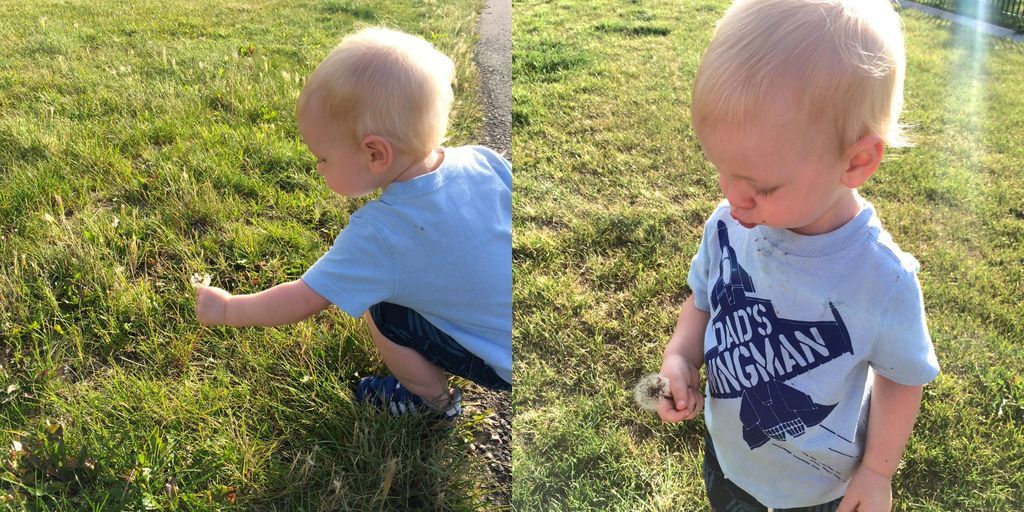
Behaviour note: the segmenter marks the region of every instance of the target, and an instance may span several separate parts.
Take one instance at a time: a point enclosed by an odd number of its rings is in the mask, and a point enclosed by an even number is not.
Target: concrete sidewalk
[[[1024,34],[1019,34],[1010,29],[991,24],[986,22],[947,11],[928,6],[907,0],[900,0],[900,5],[904,8],[910,8],[918,10],[934,16],[948,20],[961,25],[972,27],[983,33],[1012,40],[1016,42],[1024,42]]]

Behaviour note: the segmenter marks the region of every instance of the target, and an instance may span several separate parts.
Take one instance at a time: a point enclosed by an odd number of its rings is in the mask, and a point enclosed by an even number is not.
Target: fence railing
[[[914,0],[919,3],[979,19],[984,19],[991,23],[1007,27],[1019,32],[1024,32],[1024,0]]]
[[[991,2],[1002,14],[1019,18],[1024,18],[1024,0],[996,0],[998,1]]]

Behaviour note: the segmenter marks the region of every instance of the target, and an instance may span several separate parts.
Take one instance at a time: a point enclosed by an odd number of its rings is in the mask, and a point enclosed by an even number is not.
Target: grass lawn
[[[703,160],[687,116],[695,68],[727,0],[629,0],[561,1],[516,0],[513,33],[514,159],[516,163],[514,274],[516,372],[513,505],[522,510],[706,510],[701,470],[703,419],[671,426],[636,408],[630,390],[638,376],[657,370],[681,302],[689,294],[685,275],[700,240],[702,224],[720,198],[714,169]],[[970,30],[909,10],[903,12],[909,54],[906,113],[916,147],[889,153],[879,173],[862,189],[902,248],[918,257],[930,329],[944,372],[926,389],[922,412],[894,486],[896,510],[967,511],[1019,510],[1024,504],[1024,240],[1024,110],[1024,46],[976,36]]]
[[[483,462],[466,454],[485,413],[475,408],[452,430],[414,420],[394,420],[353,404],[350,387],[360,375],[385,372],[364,325],[333,309],[299,325],[273,329],[202,328],[194,320],[191,274],[212,273],[214,285],[245,294],[297,277],[323,253],[361,202],[334,196],[315,172],[313,157],[298,138],[293,107],[303,80],[337,42],[357,25],[381,23],[425,36],[459,64],[452,144],[472,143],[481,121],[473,54],[480,0],[371,2],[367,0],[154,2],[0,0],[0,281],[0,510],[289,510],[476,509],[490,484]]]

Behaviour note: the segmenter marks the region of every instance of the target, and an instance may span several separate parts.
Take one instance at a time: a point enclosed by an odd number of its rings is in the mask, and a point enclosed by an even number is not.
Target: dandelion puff
[[[171,477],[166,480],[165,487],[165,492],[169,499],[174,499],[178,495],[179,489],[175,477]]]
[[[648,411],[656,412],[658,409],[658,404],[662,396],[666,398],[670,397],[669,384],[669,380],[665,377],[657,373],[644,376],[638,381],[634,390],[634,396],[636,401],[641,408]]]
[[[212,278],[212,276],[208,274],[202,274],[196,273],[191,276],[190,281],[191,285],[195,288],[202,286],[209,286]]]

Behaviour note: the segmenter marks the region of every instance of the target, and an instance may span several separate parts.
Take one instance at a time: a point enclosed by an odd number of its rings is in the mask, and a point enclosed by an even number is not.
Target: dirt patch
[[[474,433],[474,440],[470,447],[470,451],[473,456],[483,459],[490,473],[486,499],[488,505],[487,510],[510,510],[512,478],[511,471],[512,410],[511,393],[481,390],[473,395],[476,399],[467,404],[468,407],[482,411],[488,411],[479,431]]]

